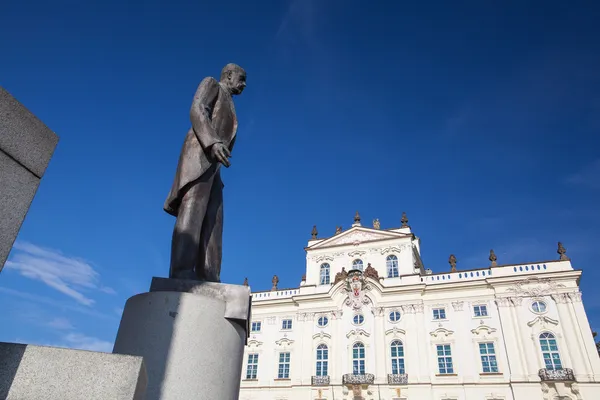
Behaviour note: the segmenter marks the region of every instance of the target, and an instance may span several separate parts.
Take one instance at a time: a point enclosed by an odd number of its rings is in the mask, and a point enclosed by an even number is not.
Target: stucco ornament
[[[531,277],[516,283],[511,287],[507,289],[507,292],[512,292],[523,297],[538,297],[551,294],[556,293],[559,288],[564,288],[565,285],[553,281],[547,278],[542,279],[535,277]],[[537,286],[528,286],[535,284]]]
[[[345,304],[350,307],[356,310],[361,309],[363,305],[369,304],[370,300],[364,293],[372,288],[365,280],[362,271],[356,270],[351,270],[346,278],[346,285],[345,289],[348,294]]]

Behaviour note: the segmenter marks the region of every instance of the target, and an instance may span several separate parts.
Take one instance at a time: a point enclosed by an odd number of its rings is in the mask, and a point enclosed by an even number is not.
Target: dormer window
[[[398,260],[396,256],[394,255],[389,255],[386,259],[386,264],[388,276],[388,278],[392,278],[400,276],[399,275],[398,264]]]
[[[322,285],[326,285],[330,284],[330,265],[327,263],[322,263],[320,267],[320,284]]]
[[[360,259],[355,259],[352,263],[352,269],[354,269],[358,270],[363,271],[363,261]]]

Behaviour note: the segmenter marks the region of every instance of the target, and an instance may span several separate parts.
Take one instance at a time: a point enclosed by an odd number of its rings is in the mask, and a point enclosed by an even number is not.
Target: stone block
[[[24,106],[13,97],[4,89],[0,87],[0,149],[9,155],[39,178],[42,178],[58,142],[58,136]]]
[[[0,342],[0,400],[108,400],[144,400],[147,381],[146,370],[141,357],[39,346]]]
[[[12,158],[0,150],[0,271],[1,271],[11,249],[39,185],[40,179],[24,168]]]

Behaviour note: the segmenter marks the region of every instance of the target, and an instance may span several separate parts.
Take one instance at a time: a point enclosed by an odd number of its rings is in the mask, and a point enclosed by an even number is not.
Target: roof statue
[[[246,277],[244,280],[243,285],[245,286],[249,286],[248,278]]]
[[[491,261],[491,267],[496,267],[497,265],[497,258],[495,254],[493,248],[491,251],[490,249],[489,261]]]
[[[380,223],[379,219],[374,219],[373,222],[373,228],[376,229],[380,229]]]
[[[342,270],[336,274],[334,281],[334,285],[338,283],[338,282],[346,279],[348,275],[347,270],[346,272],[345,267],[342,267]]]
[[[220,174],[221,166],[229,167],[231,154],[236,137],[238,124],[232,96],[241,94],[246,86],[246,72],[237,64],[228,64],[222,69],[219,81],[212,77],[207,77],[202,80],[197,89],[192,102],[190,113],[191,126],[185,137],[173,183],[163,207],[167,213],[176,217],[172,240],[169,278],[216,282],[220,282],[222,251],[223,213],[223,185]]]
[[[368,263],[367,267],[364,272],[364,277],[367,278],[371,278],[377,280],[379,280],[379,276],[377,270],[371,266],[371,263]]]
[[[311,230],[311,235],[312,239],[317,239],[318,232],[317,229],[316,225],[314,225],[312,231]]]
[[[406,212],[403,212],[402,214],[401,223],[402,223],[401,227],[406,228],[404,227],[409,227],[408,222],[409,222],[407,217]]]
[[[558,246],[557,253],[558,253],[560,257],[559,259],[565,261],[570,260],[570,259],[566,254],[566,249],[562,244],[561,242],[558,242]]]
[[[336,228],[335,235],[342,233],[342,226],[337,226]]]
[[[356,211],[356,213],[354,217],[354,221],[353,226],[361,226],[361,222],[360,224],[361,219],[360,215],[358,211]]]
[[[277,286],[279,282],[279,279],[277,275],[274,275],[272,279],[272,287],[271,291],[278,291]]]
[[[457,260],[454,254],[451,254],[448,261],[451,266],[451,272],[455,272],[457,271],[456,268]]]

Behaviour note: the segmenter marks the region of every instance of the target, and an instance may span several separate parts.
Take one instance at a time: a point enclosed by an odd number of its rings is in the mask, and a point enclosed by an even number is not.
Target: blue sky
[[[218,76],[221,66],[234,61],[248,70],[248,88],[236,101],[240,129],[230,168],[224,171],[225,215],[223,282],[241,283],[247,275],[254,290],[268,290],[273,273],[280,276],[280,287],[297,287],[304,270],[304,249],[314,223],[323,237],[334,233],[336,224],[348,228],[357,209],[366,223],[379,217],[383,228],[399,226],[402,210],[407,212],[412,228],[422,239],[422,253],[427,269],[448,270],[448,254],[457,254],[459,269],[484,267],[491,247],[502,264],[556,259],[556,242],[562,240],[575,267],[584,271],[581,286],[592,325],[600,330],[600,297],[592,290],[599,278],[600,206],[600,75],[599,6],[557,2],[424,2],[310,1],[213,2],[147,1],[137,4],[111,0],[91,2],[31,0],[4,4],[0,16],[0,83],[60,136],[59,144],[10,257],[11,263],[0,275],[0,340],[107,350],[111,348],[125,299],[148,288],[151,276],[167,276],[173,218],[161,210],[171,184],[184,135],[189,127],[189,106],[198,82],[207,75]]]

